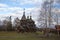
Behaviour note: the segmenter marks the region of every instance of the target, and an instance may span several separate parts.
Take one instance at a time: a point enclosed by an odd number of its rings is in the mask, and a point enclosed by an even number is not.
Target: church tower
[[[30,20],[32,20],[32,17],[30,12]]]
[[[25,14],[25,8],[23,14],[23,15],[20,21],[20,26],[23,27],[23,30],[26,30],[27,26],[27,22]]]
[[[26,20],[25,12],[25,8],[24,10],[23,15],[21,20]]]

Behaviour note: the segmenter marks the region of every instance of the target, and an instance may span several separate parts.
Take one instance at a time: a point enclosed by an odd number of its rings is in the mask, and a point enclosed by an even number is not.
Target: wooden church
[[[25,12],[24,10],[23,15],[19,23],[20,25],[17,26],[17,31],[20,32],[36,32],[36,26],[34,20],[33,21],[31,14],[29,17],[28,15],[26,19]],[[17,17],[17,19],[18,19],[18,18]]]

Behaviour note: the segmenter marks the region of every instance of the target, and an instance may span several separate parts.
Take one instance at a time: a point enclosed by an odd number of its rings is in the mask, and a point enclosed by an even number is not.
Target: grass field
[[[52,36],[54,37],[41,37],[42,33],[37,34],[39,33],[23,33],[11,32],[0,32],[0,40],[60,40],[60,38],[58,37]]]

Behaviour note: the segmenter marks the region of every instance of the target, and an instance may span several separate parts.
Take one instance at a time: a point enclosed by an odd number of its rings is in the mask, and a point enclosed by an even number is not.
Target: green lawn
[[[41,37],[42,33],[41,32],[35,33],[23,33],[11,32],[0,32],[0,40],[59,40],[60,38],[58,37],[52,36],[54,37]]]

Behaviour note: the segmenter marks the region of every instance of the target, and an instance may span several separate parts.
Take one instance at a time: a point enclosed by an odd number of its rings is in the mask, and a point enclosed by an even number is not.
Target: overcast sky
[[[8,14],[13,16],[17,16],[17,14],[20,14],[20,16],[23,12],[24,7],[27,14],[28,13],[29,15],[30,12],[36,12],[41,6],[42,0],[0,0],[0,15],[3,15],[4,13],[4,16],[7,16]],[[34,14],[35,14],[36,13],[34,13]]]
[[[41,4],[44,2],[41,0],[0,0],[0,19],[4,19],[5,17],[12,16],[12,18],[18,17],[21,18],[23,14],[23,10],[25,7],[25,10],[26,14],[25,12],[26,16],[29,16],[31,12],[32,18],[32,19],[36,21],[37,19],[38,14],[39,16],[39,11],[41,7]]]
[[[32,18],[32,19],[36,21],[37,23],[37,17],[38,19],[39,12],[42,6],[42,3],[46,0],[0,0],[0,19],[4,19],[5,17],[12,16],[13,19],[17,17],[19,17],[21,20],[21,18],[23,14],[23,10],[25,7],[26,16],[29,16],[31,12]],[[55,0],[54,5],[55,8],[53,10],[56,14],[57,12],[60,13],[60,0]],[[57,10],[57,11],[56,12],[56,10]]]

